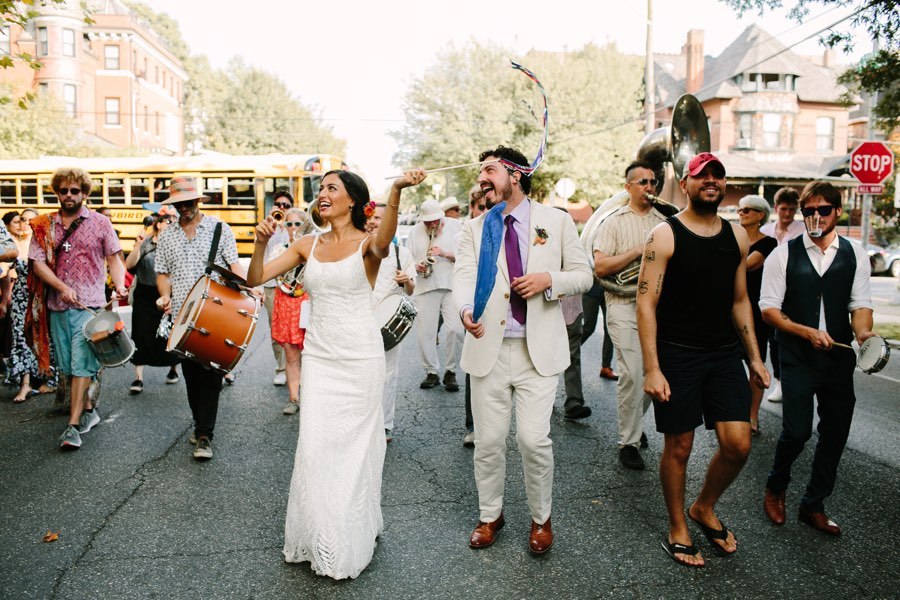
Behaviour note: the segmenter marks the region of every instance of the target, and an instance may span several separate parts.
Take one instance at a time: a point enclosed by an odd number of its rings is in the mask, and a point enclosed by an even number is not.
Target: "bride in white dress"
[[[372,560],[377,536],[382,531],[381,486],[385,447],[382,400],[385,365],[382,339],[372,306],[372,290],[382,258],[387,257],[396,228],[401,189],[421,183],[427,175],[419,168],[394,181],[378,236],[369,236],[365,231],[367,212],[373,211],[365,181],[349,171],[331,171],[324,175],[318,197],[320,216],[332,226],[329,232],[302,237],[278,257],[263,265],[264,248],[276,229],[271,216],[257,226],[255,244],[247,278],[250,285],[256,286],[305,262],[304,286],[310,295],[311,316],[304,343],[300,401],[299,435],[286,515],[284,555],[286,562],[310,562],[315,573],[337,579],[356,578]]]

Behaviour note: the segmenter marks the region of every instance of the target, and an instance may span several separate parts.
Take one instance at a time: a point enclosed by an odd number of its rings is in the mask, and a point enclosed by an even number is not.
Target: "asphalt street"
[[[719,503],[718,512],[738,538],[739,552],[731,558],[718,558],[696,529],[691,532],[707,559],[706,569],[689,569],[675,564],[660,548],[668,526],[656,469],[662,442],[648,413],[647,471],[626,471],[616,461],[615,384],[599,379],[599,334],[585,345],[583,374],[586,397],[595,414],[581,423],[563,421],[561,384],[551,427],[556,461],[553,519],[555,546],[539,559],[526,550],[529,525],[520,460],[512,435],[509,440],[505,528],[493,547],[475,552],[466,543],[478,516],[471,450],[463,448],[463,394],[417,388],[422,375],[413,333],[403,344],[395,439],[387,448],[383,492],[385,527],[371,564],[357,580],[337,582],[314,575],[306,564],[290,565],[282,561],[283,525],[297,432],[297,416],[282,416],[287,390],[271,385],[273,364],[264,317],[232,386],[223,391],[212,462],[193,462],[187,439],[192,427],[183,384],[164,385],[165,369],[147,369],[143,394],[128,396],[132,368],[122,367],[106,371],[100,405],[103,423],[85,436],[81,451],[61,453],[55,443],[65,424],[64,417],[48,415],[53,399],[45,395],[14,406],[12,388],[0,388],[0,598],[36,598],[560,598],[897,598],[899,587],[897,537],[900,455],[897,408],[900,361],[895,357],[879,377],[856,373],[858,400],[851,439],[842,461],[836,490],[826,510],[845,529],[841,538],[830,538],[797,522],[795,512],[810,465],[812,442],[796,464],[795,480],[788,492],[788,523],[781,528],[770,525],[762,509],[763,488],[779,428],[779,406],[764,400],[761,428],[746,468]],[[686,483],[689,503],[698,491],[705,466],[715,449],[714,437],[699,429]],[[41,541],[48,530],[60,535],[56,542]]]

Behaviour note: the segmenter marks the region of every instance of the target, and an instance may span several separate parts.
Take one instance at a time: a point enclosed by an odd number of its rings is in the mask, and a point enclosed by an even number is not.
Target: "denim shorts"
[[[93,316],[88,310],[75,309],[60,311],[49,311],[50,333],[54,344],[58,370],[67,376],[84,377],[95,377],[101,366],[83,333],[84,324]]]
[[[658,346],[658,355],[660,367],[670,386],[670,400],[666,402],[653,401],[657,431],[661,433],[687,433],[703,423],[707,429],[713,429],[717,422],[748,422],[750,414],[750,390],[748,380],[739,354],[740,344],[726,348],[709,350],[689,348],[659,341]]]

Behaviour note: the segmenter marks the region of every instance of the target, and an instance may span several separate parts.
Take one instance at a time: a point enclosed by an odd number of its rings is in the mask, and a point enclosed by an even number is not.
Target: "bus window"
[[[223,192],[224,178],[204,178],[204,194],[210,198],[204,203],[222,205],[223,203]]]
[[[153,202],[162,202],[169,198],[169,178],[154,178],[153,183],[153,194],[151,200]]]
[[[125,195],[125,180],[122,178],[109,178],[106,183],[107,187],[106,202],[103,202],[104,198],[101,196],[95,200],[99,200],[98,204],[102,204],[106,203],[111,204],[125,204],[126,200]]]
[[[252,178],[229,178],[227,191],[228,205],[254,206],[255,202],[254,183]]]
[[[17,204],[17,197],[15,180],[0,180],[0,204],[9,204],[13,205]]]
[[[21,204],[36,204],[38,199],[38,194],[37,179],[22,179],[20,182]]]
[[[146,178],[135,178],[133,177],[129,179],[131,205],[139,205],[150,201],[150,190],[151,180]]]
[[[310,176],[308,177],[304,177],[303,182],[303,199],[307,204],[312,202],[318,195],[321,184],[322,176]]]

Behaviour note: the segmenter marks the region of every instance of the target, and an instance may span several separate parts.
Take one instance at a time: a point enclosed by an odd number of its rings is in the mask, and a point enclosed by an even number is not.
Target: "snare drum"
[[[381,329],[385,352],[390,350],[399,344],[408,333],[417,314],[415,306],[411,300],[404,294],[391,294],[382,300],[375,308],[376,321],[384,324]]]
[[[859,369],[868,374],[876,373],[882,370],[889,360],[890,356],[890,346],[884,338],[875,336],[866,340],[861,346],[858,355],[857,365]]]
[[[195,284],[185,300],[172,328],[168,341],[167,350],[179,356],[199,363],[223,373],[231,372],[239,362],[251,339],[256,327],[260,305],[259,300],[245,289],[236,289],[221,284],[205,274]]]
[[[84,324],[82,333],[102,367],[115,367],[124,364],[131,358],[135,351],[135,346],[129,335],[119,314],[112,311],[101,310],[97,313]]]

